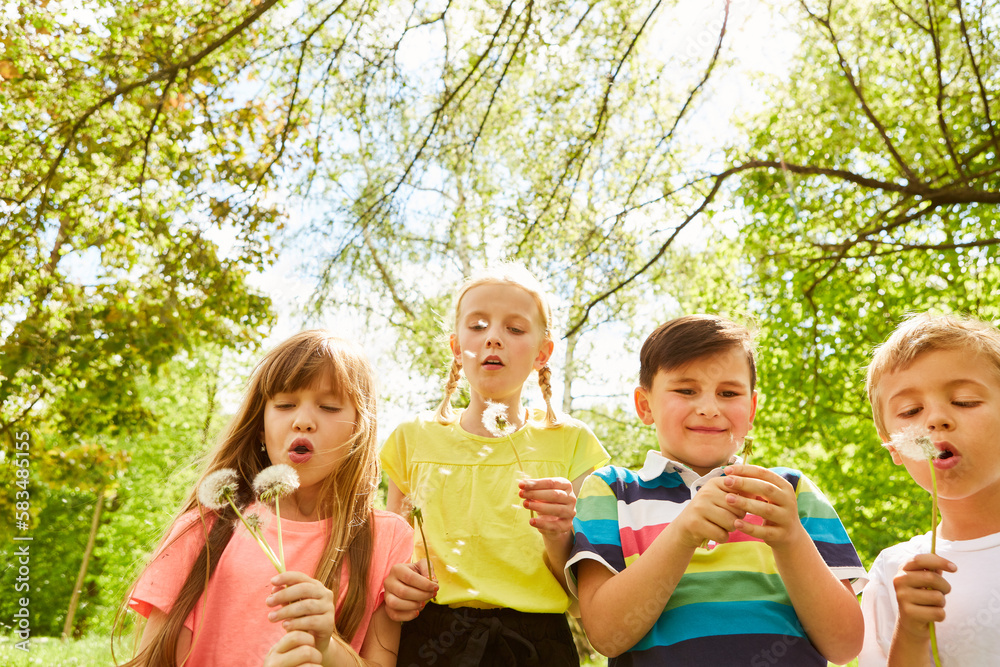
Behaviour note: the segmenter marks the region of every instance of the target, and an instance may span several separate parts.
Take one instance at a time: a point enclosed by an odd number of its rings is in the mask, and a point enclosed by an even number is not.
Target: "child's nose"
[[[310,409],[300,408],[296,413],[295,418],[293,421],[293,428],[298,431],[312,432],[315,428],[315,420]]]
[[[932,410],[928,412],[925,422],[926,428],[931,431],[944,431],[951,430],[953,426],[953,421],[948,413],[944,410]]]
[[[700,415],[712,417],[719,415],[718,404],[714,396],[710,395],[703,395],[699,401],[697,408]]]
[[[489,347],[502,347],[503,345],[502,338],[499,331],[495,330],[491,330],[487,335],[486,344]]]

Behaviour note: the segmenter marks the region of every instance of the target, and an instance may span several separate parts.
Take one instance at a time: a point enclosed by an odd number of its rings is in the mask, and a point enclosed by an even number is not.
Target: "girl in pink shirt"
[[[127,599],[127,606],[146,618],[131,667],[258,665],[273,667],[344,664],[394,666],[400,625],[389,620],[383,602],[383,580],[393,564],[408,561],[412,548],[412,530],[399,516],[373,509],[380,475],[376,441],[376,402],[372,370],[358,347],[320,331],[306,331],[293,336],[270,352],[255,369],[243,402],[221,441],[209,455],[202,476]],[[233,469],[238,484],[234,499],[242,514],[263,517],[260,534],[269,546],[281,543],[286,570],[280,573],[232,508],[209,509],[199,501],[198,489],[207,476],[224,469]],[[277,463],[293,467],[298,476],[298,487],[280,500],[280,520],[266,503],[255,500],[252,483],[259,472]]]

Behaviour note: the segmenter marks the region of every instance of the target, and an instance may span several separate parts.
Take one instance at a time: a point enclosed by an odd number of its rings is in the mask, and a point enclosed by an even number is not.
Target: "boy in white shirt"
[[[908,319],[877,349],[868,368],[867,389],[878,433],[897,465],[903,464],[916,483],[929,492],[932,487],[930,465],[934,466],[941,521],[938,527],[936,554],[932,554],[930,532],[884,550],[875,561],[861,599],[866,628],[864,647],[858,661],[861,667],[892,665],[917,667],[933,665],[930,626],[934,622],[939,655],[943,664],[965,667],[997,665],[1000,642],[1000,474],[1000,330],[975,319],[922,314]],[[910,428],[929,437],[938,453],[931,462],[904,457],[891,439],[893,435]]]

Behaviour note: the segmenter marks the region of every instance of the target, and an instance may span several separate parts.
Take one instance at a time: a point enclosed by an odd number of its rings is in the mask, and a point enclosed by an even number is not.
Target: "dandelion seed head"
[[[251,531],[259,532],[262,528],[262,521],[260,516],[256,513],[247,513],[244,517],[245,522]]]
[[[198,499],[200,504],[212,510],[222,510],[228,503],[230,498],[234,498],[238,487],[238,476],[235,470],[228,468],[223,468],[213,472],[204,479],[198,490]]]
[[[498,402],[487,401],[485,409],[482,416],[482,422],[485,429],[494,437],[499,438],[507,436],[513,433],[515,429],[513,424],[509,420],[507,414],[507,405]]]
[[[253,482],[253,488],[258,497],[264,501],[283,498],[296,490],[299,485],[299,478],[295,469],[286,464],[275,464],[264,469],[256,476]]]
[[[938,451],[925,428],[914,425],[905,428],[893,434],[889,442],[883,445],[892,446],[901,456],[913,460],[922,461],[938,457]]]

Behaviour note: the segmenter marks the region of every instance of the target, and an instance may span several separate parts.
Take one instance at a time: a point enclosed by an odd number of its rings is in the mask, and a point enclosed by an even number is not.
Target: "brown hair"
[[[544,289],[537,279],[521,265],[514,263],[505,263],[477,273],[463,283],[455,298],[454,311],[455,317],[453,331],[457,329],[462,299],[469,290],[482,285],[511,285],[523,289],[532,297],[536,304],[542,321],[545,340],[552,340],[552,315]],[[446,424],[453,423],[456,417],[451,405],[451,400],[461,377],[461,364],[458,359],[453,359],[445,386],[444,395],[434,414],[439,423]],[[550,427],[557,426],[559,422],[551,403],[551,370],[547,364],[538,371],[538,381],[546,406],[545,426]]]
[[[671,371],[695,360],[717,354],[733,348],[738,348],[744,351],[749,364],[751,393],[756,387],[756,365],[753,346],[753,336],[746,327],[719,316],[702,314],[696,314],[676,318],[661,325],[648,336],[640,351],[640,385],[647,390],[651,390],[654,377],[662,370]]]
[[[872,359],[867,368],[866,389],[877,431],[882,438],[887,438],[881,399],[881,381],[885,376],[908,367],[919,355],[929,352],[943,350],[968,349],[970,354],[979,354],[986,358],[996,372],[1000,375],[1000,331],[994,326],[981,320],[955,315],[937,315],[924,313],[911,316],[900,324],[885,342],[875,348]]]
[[[380,475],[376,436],[376,390],[373,370],[359,347],[319,329],[297,333],[270,351],[256,368],[247,387],[244,399],[222,438],[208,455],[202,474],[176,518],[196,510],[203,520],[192,522],[191,529],[199,527],[206,531],[206,541],[170,610],[163,627],[142,652],[125,665],[139,667],[173,667],[176,663],[176,645],[183,623],[204,591],[221,555],[232,536],[236,517],[231,507],[218,512],[219,521],[197,502],[197,488],[207,475],[222,468],[236,469],[240,482],[237,505],[253,503],[251,487],[254,477],[271,463],[259,440],[264,428],[264,409],[268,400],[277,394],[311,386],[327,376],[335,393],[352,402],[358,418],[350,443],[350,453],[320,487],[319,519],[334,518],[314,577],[337,595],[342,567],[348,567],[347,597],[337,615],[337,632],[348,644],[356,632],[365,612],[370,564],[373,547],[372,513]],[[127,597],[115,623],[120,633],[128,601]]]

